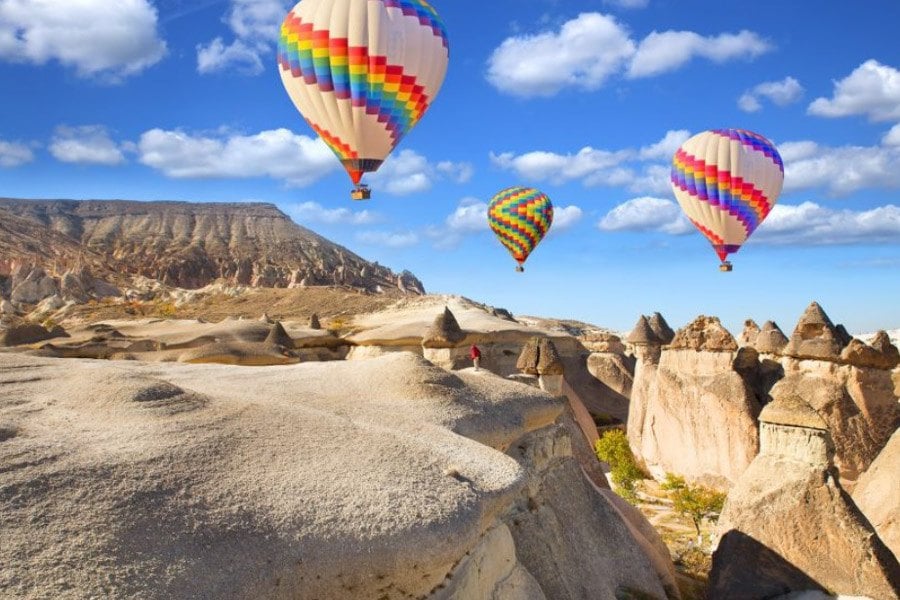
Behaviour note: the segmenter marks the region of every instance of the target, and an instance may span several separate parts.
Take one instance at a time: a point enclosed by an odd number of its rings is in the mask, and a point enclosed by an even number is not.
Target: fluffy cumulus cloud
[[[369,182],[373,187],[394,195],[408,195],[426,192],[431,189],[436,182],[446,179],[458,183],[463,183],[469,180],[474,172],[471,165],[467,163],[456,163],[449,161],[443,161],[435,165],[429,162],[427,158],[412,150],[406,149],[396,154],[391,155],[377,171],[367,177]]]
[[[715,36],[704,36],[688,31],[675,31],[653,32],[642,40],[628,67],[628,77],[639,78],[654,76],[679,69],[695,58],[704,58],[717,63],[722,63],[737,59],[749,60],[757,57],[771,50],[773,46],[753,32],[745,30],[735,34],[726,33]]]
[[[897,124],[885,135],[881,143],[886,146],[900,146],[900,124]]]
[[[493,52],[488,62],[487,79],[501,91],[520,96],[552,96],[565,87],[576,87],[586,89],[597,89],[612,75],[618,72],[636,50],[627,30],[612,17],[597,13],[584,13],[566,23],[557,31],[508,38]]]
[[[671,200],[652,197],[639,197],[627,201],[619,205],[606,214],[599,222],[598,226],[601,230],[610,232],[625,231],[639,232],[644,231],[655,231],[672,234],[683,234],[692,231],[692,225],[684,216],[679,206]]]
[[[278,38],[281,23],[291,3],[280,0],[232,0],[230,9],[225,19],[235,38],[227,43],[222,37],[218,37],[207,44],[197,46],[198,73],[207,74],[224,71],[230,71],[253,75],[261,74],[264,70],[264,57],[270,54]]]
[[[53,0],[0,0],[0,60],[41,64],[54,60],[75,69],[80,76],[97,76],[114,81],[139,72],[158,62],[166,54],[166,43],[159,38],[157,11],[149,0],[80,0],[76,2],[61,2]]]
[[[587,186],[625,187],[636,193],[665,193],[669,187],[669,163],[673,154],[682,143],[690,137],[690,132],[683,130],[667,132],[661,140],[643,147],[617,150],[606,150],[587,147],[574,154],[562,154],[545,151],[533,151],[518,155],[511,153],[490,153],[490,159],[496,167],[514,172],[523,180],[536,182],[547,181],[558,184],[579,180]]]
[[[851,244],[900,244],[900,206],[888,205],[868,210],[860,211],[827,208],[812,202],[805,202],[797,206],[785,205],[776,205],[766,220],[757,230],[751,239],[752,243],[822,245]]]
[[[222,134],[216,135],[191,135],[182,131],[170,131],[154,129],[143,133],[137,146],[141,163],[156,169],[173,178],[234,178],[267,177],[284,180],[290,184],[299,186],[308,185],[328,174],[339,166],[332,153],[323,142],[282,129],[264,131],[252,136]]]
[[[855,115],[865,115],[872,121],[900,121],[900,71],[893,67],[881,64],[875,60],[868,60],[857,68],[852,73],[842,80],[835,82],[832,98],[818,98],[809,105],[808,112],[813,115],[834,118]]]
[[[26,145],[16,142],[10,142],[0,139],[0,168],[10,168],[17,167],[30,162],[34,161],[34,155],[31,149]]]
[[[900,189],[900,145],[885,145],[868,147],[854,146],[832,147],[822,146],[810,141],[787,142],[778,147],[785,164],[785,192],[813,189],[823,189],[832,196],[844,196],[865,189]],[[884,142],[890,142],[890,132]]]
[[[289,207],[289,212],[298,223],[305,224],[311,223],[333,225],[343,224],[352,225],[368,225],[379,222],[383,219],[374,212],[368,210],[354,211],[344,207],[338,208],[327,208],[316,202],[304,202]]]
[[[551,233],[565,231],[571,228],[581,220],[583,216],[583,210],[579,207],[575,205],[555,207]]]
[[[474,198],[464,198],[459,204],[456,209],[451,215],[447,217],[445,224],[450,231],[458,233],[474,233],[489,230],[487,219],[488,204]]]
[[[487,80],[501,91],[522,97],[552,96],[569,87],[593,90],[602,86],[609,78],[622,73],[631,78],[648,77],[679,69],[696,57],[720,63],[738,59],[750,60],[771,50],[772,45],[754,32],[744,31],[705,37],[690,31],[655,31],[639,42],[633,39],[628,29],[611,16],[593,12],[584,13],[562,25],[559,30],[507,38],[492,54],[487,65]],[[646,3],[624,0],[626,4],[637,5]]]
[[[52,155],[59,161],[69,163],[115,166],[125,162],[123,148],[111,139],[106,129],[101,126],[89,126],[73,127],[61,126],[57,128],[49,148]]]
[[[756,112],[762,109],[761,99],[766,99],[779,106],[785,106],[796,102],[800,100],[804,92],[802,85],[792,77],[786,77],[783,81],[765,82],[756,86],[742,95],[738,101],[739,108],[746,112]]]
[[[401,231],[396,232],[374,231],[367,231],[356,234],[355,238],[359,243],[375,246],[382,246],[397,249],[406,248],[417,245],[420,241],[420,237],[417,233],[409,231],[405,232]]]

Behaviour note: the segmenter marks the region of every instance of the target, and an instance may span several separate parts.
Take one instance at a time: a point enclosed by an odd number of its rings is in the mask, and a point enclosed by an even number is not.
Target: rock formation
[[[22,265],[36,266],[23,280],[15,282],[13,303],[34,304],[64,288],[62,295],[83,302],[93,284],[80,275],[89,267],[100,280],[121,282],[140,275],[173,287],[199,289],[218,280],[231,285],[284,288],[293,285],[342,285],[373,292],[386,289],[401,289],[410,294],[424,294],[422,283],[406,270],[398,275],[380,265],[369,263],[341,247],[296,224],[273,205],[253,203],[231,204],[168,202],[85,201],[40,201],[0,199],[0,273],[8,275]]]
[[[831,461],[833,448],[826,424],[818,412],[798,395],[782,395],[761,412],[761,451],[729,494],[718,525],[723,535],[713,558],[709,597],[713,600],[758,600],[806,590],[828,591],[855,596],[863,595],[885,600],[898,598],[900,591],[900,566],[840,485]]]
[[[625,345],[618,336],[608,334],[595,334],[582,342],[590,352],[586,359],[587,369],[600,385],[598,390],[591,395],[598,398],[596,412],[601,412],[624,422],[627,417],[629,401],[634,380],[635,360],[633,355],[626,354]]]
[[[891,343],[890,339],[885,331],[879,331],[869,345],[855,338],[843,349],[840,357],[841,361],[858,367],[889,370],[896,368],[900,363],[900,351]]]
[[[780,355],[787,345],[789,341],[782,331],[774,321],[767,321],[760,331],[755,341],[754,346],[758,352],[765,354]]]
[[[676,333],[671,344],[659,352],[658,346],[638,341],[631,342],[639,351],[627,426],[628,438],[633,451],[655,476],[662,477],[668,472],[679,474],[689,480],[724,489],[730,486],[750,463],[758,451],[757,417],[762,405],[759,389],[759,364],[751,348],[738,353],[736,341],[717,319],[702,316]],[[653,340],[642,332],[642,320],[629,340]]]
[[[40,325],[35,323],[31,323],[15,317],[6,316],[0,319],[0,347],[7,347],[38,343],[39,342],[66,335],[64,331],[60,329],[56,329],[52,332]]]
[[[671,343],[675,336],[675,333],[668,324],[662,315],[658,312],[654,312],[648,319],[648,324],[658,340],[664,345]]]
[[[555,345],[551,340],[541,337],[533,337],[524,347],[517,361],[517,369],[526,374],[539,376],[539,384],[542,389],[556,395],[560,395],[562,391],[564,368],[562,361]]]
[[[318,315],[314,313],[310,317],[308,323],[308,328],[315,330],[320,330],[321,326],[320,321]]]
[[[445,306],[443,312],[435,318],[434,322],[424,334],[422,342],[423,346],[427,348],[452,348],[458,346],[465,338],[465,334],[460,327],[453,313]]]
[[[404,352],[359,362],[333,362],[254,370],[220,366],[71,361],[64,370],[50,360],[0,353],[0,379],[8,382],[0,408],[0,565],[0,597],[277,598],[510,598],[616,598],[628,593],[658,600],[677,596],[670,583],[671,564],[648,537],[646,521],[633,522],[586,480],[572,454],[572,435],[560,401],[488,373],[449,373]]]
[[[272,325],[271,329],[264,342],[271,345],[281,346],[285,348],[293,348],[294,346],[293,340],[285,330],[281,322],[275,321]]]
[[[900,430],[897,430],[867,470],[860,477],[853,493],[853,500],[875,529],[881,539],[892,552],[896,558],[900,559],[900,492],[900,440]]]
[[[738,340],[738,344],[741,346],[755,346],[761,330],[757,323],[751,319],[747,319],[744,324],[744,328]]]
[[[812,302],[801,317],[783,353],[792,358],[822,360],[837,362],[840,358],[842,349],[846,344],[846,332],[839,331],[818,303]]]

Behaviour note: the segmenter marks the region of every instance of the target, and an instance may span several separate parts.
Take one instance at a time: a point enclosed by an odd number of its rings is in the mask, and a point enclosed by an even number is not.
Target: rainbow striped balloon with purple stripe
[[[783,162],[775,146],[765,137],[750,131],[738,129],[717,129],[695,135],[684,143],[674,155],[671,176],[671,184],[681,208],[694,225],[709,239],[720,259],[725,262],[729,254],[735,253],[770,213],[782,189],[784,176]]]

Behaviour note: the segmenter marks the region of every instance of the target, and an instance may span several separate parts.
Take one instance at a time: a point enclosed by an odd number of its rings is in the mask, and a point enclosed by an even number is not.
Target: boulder
[[[759,332],[754,345],[757,351],[761,353],[768,354],[780,355],[787,345],[789,341],[785,335],[776,323],[772,321],[767,321]]]
[[[10,319],[0,322],[0,347],[9,347],[36,343],[50,339],[54,337],[52,333],[40,325],[24,321],[20,319]]]
[[[843,350],[840,357],[842,361],[858,367],[890,370],[900,365],[900,352],[891,342],[886,332],[880,330],[869,346],[854,337]]]
[[[759,600],[807,590],[828,591],[854,596],[865,595],[884,600],[897,599],[900,588],[900,566],[840,485],[832,465],[833,447],[824,420],[801,396],[781,396],[761,412],[761,451],[729,494],[719,522],[719,529],[723,534],[714,555],[709,587],[709,599]]]
[[[747,319],[744,324],[744,328],[738,340],[739,346],[755,346],[756,342],[761,330],[757,323],[751,319]]]
[[[689,349],[699,351],[724,352],[732,352],[738,350],[738,344],[729,331],[725,329],[717,317],[709,317],[701,315],[685,327],[679,329],[669,346],[672,349]]]
[[[453,348],[457,346],[465,339],[465,335],[452,312],[445,306],[443,312],[437,316],[432,324],[425,333],[422,340],[422,345],[426,348]]]
[[[846,331],[839,331],[818,303],[812,302],[801,317],[796,326],[788,344],[783,351],[784,355],[800,359],[811,359],[838,362],[847,337]]]
[[[663,317],[660,312],[655,312],[648,318],[648,324],[658,340],[664,345],[671,343],[675,336],[675,333]]]
[[[881,539],[892,552],[896,558],[900,558],[900,488],[900,435],[898,429],[866,471],[860,477],[852,494],[853,500],[875,529]]]
[[[45,272],[43,268],[39,267],[35,267],[22,278],[18,281],[14,276],[13,283],[13,287],[10,296],[10,300],[14,305],[25,304],[36,304],[45,298],[52,296],[58,293],[56,281]]]

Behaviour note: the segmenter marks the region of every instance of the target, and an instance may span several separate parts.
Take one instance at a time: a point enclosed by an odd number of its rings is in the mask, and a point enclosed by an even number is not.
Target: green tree
[[[637,499],[635,484],[643,478],[643,473],[636,462],[629,446],[627,437],[621,429],[614,429],[606,432],[595,444],[595,451],[598,459],[610,465],[611,471],[611,478],[621,496],[633,504]]]
[[[661,487],[669,492],[669,496],[673,501],[675,511],[691,520],[699,536],[701,532],[699,527],[704,519],[714,522],[718,519],[723,507],[726,498],[726,494],[698,485],[691,485],[686,483],[683,477],[668,473]]]

